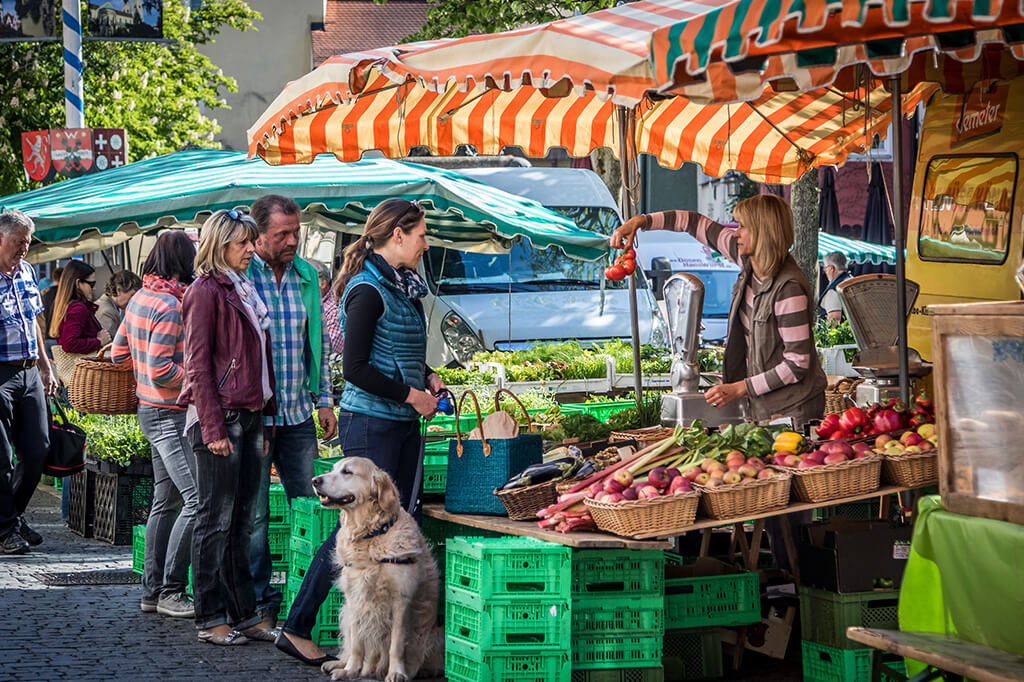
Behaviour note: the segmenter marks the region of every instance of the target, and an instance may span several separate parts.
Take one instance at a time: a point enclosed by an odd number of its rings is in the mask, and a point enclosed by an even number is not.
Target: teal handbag
[[[452,513],[506,515],[506,509],[494,492],[511,478],[529,466],[542,462],[542,437],[536,434],[521,435],[515,438],[483,438],[479,440],[463,440],[458,417],[467,396],[472,398],[476,411],[479,425],[483,423],[477,398],[472,391],[466,390],[461,397],[456,415],[456,439],[449,441],[449,449],[445,506],[445,510]],[[499,397],[501,393],[508,393],[530,419],[526,409],[515,395],[504,389],[500,389],[495,395],[495,411],[500,410]]]

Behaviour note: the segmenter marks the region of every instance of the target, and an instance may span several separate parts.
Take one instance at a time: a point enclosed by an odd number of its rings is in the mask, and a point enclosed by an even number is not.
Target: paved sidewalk
[[[328,680],[318,669],[301,664],[278,651],[272,644],[255,642],[239,647],[218,647],[197,642],[193,621],[142,613],[139,608],[140,585],[48,587],[34,577],[35,573],[131,569],[131,546],[115,546],[71,534],[61,520],[59,492],[41,485],[32,501],[27,516],[30,525],[42,534],[45,542],[24,556],[0,557],[0,650],[0,679],[21,681],[68,680],[86,681],[155,680],[166,682],[215,679],[219,682],[265,680]]]

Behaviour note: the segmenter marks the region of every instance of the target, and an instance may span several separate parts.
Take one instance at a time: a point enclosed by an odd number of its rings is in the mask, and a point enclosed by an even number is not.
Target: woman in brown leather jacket
[[[245,276],[257,233],[254,220],[236,210],[215,212],[202,226],[195,268],[197,279],[187,288],[182,301],[184,336],[185,377],[178,404],[187,408],[185,429],[195,454],[199,504],[192,542],[192,565],[195,600],[195,616],[199,640],[220,645],[242,645],[250,639],[273,641],[278,633],[258,627],[260,619],[255,610],[255,590],[249,566],[250,534],[264,448],[262,415],[274,415],[276,406],[267,310]]]

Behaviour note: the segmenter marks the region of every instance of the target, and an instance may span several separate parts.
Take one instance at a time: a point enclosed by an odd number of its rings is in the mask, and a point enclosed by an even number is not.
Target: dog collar
[[[363,539],[371,539],[387,533],[394,524],[397,519],[393,519],[393,520],[386,522],[380,527],[364,536],[363,535]]]

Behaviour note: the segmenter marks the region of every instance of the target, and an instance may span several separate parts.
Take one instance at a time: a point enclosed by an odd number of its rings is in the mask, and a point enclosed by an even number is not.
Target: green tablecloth
[[[969,641],[1024,656],[1024,526],[944,511],[939,496],[928,496],[920,500],[910,555],[902,582],[899,604],[900,630],[950,634]],[[908,661],[908,674],[919,672],[924,666]]]

